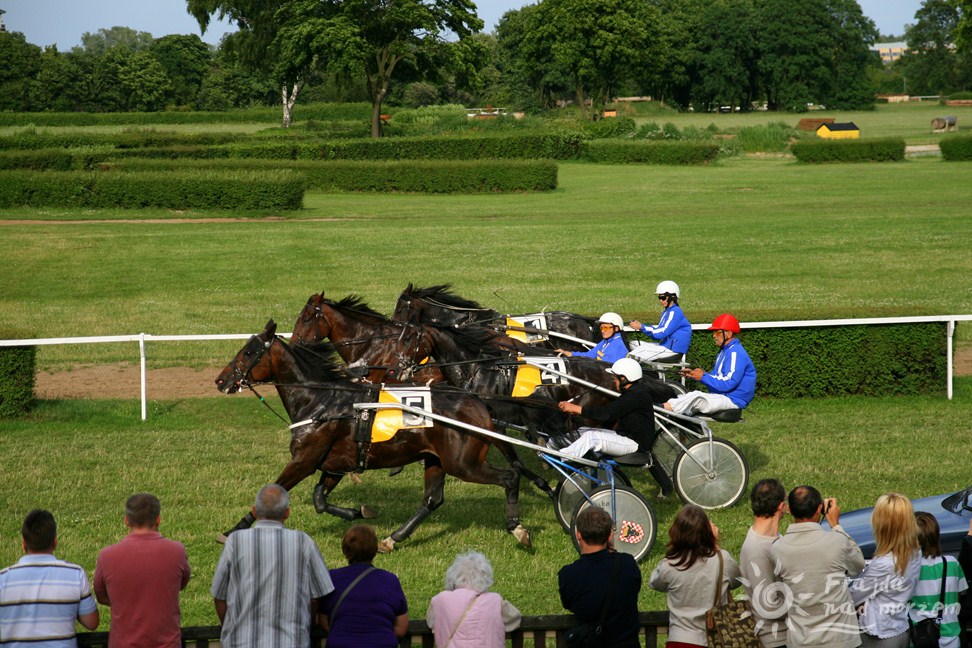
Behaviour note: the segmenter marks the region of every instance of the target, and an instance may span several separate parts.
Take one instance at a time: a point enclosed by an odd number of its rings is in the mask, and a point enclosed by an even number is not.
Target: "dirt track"
[[[36,375],[35,395],[41,399],[78,398],[95,399],[138,399],[140,395],[139,367],[126,364],[84,367],[65,372],[50,373],[40,372]],[[214,382],[218,371],[214,369],[198,370],[187,368],[149,369],[146,381],[148,399],[159,400],[214,396],[218,394]],[[964,349],[955,354],[955,376],[972,376],[972,349]]]

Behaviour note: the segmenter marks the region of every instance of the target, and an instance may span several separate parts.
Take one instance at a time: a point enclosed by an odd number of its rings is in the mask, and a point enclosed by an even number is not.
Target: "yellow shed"
[[[817,137],[832,139],[855,139],[859,138],[860,134],[859,128],[852,122],[844,123],[824,123],[819,126],[816,131]]]

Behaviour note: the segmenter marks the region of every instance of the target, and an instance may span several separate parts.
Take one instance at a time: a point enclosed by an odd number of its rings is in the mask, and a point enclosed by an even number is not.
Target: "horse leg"
[[[473,456],[465,455],[461,459],[456,471],[449,472],[466,481],[477,483],[498,485],[503,487],[506,493],[506,517],[507,529],[523,546],[530,547],[532,543],[529,532],[520,522],[519,515],[519,490],[520,470],[515,467],[508,469],[499,469],[486,461],[486,454],[489,448],[488,444],[483,443]],[[498,446],[504,445],[499,442]]]
[[[444,486],[446,474],[437,458],[429,457],[425,461],[425,489],[422,504],[410,518],[390,535],[379,543],[379,552],[388,553],[394,549],[395,544],[409,537],[414,531],[432,512],[444,503]]]
[[[317,513],[327,513],[349,521],[362,518],[370,519],[376,517],[374,511],[367,506],[363,506],[356,510],[340,506],[327,502],[328,495],[344,477],[344,473],[323,471],[319,483],[315,486],[312,497],[314,506]]]
[[[535,486],[552,499],[556,496],[553,489],[545,479],[531,470],[521,461],[513,448],[507,444],[503,443],[494,443],[510,464],[513,469],[530,480]]]

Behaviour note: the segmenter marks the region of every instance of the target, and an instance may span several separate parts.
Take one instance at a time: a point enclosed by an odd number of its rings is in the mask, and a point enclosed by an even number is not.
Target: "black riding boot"
[[[661,496],[664,497],[671,495],[674,490],[674,485],[669,476],[661,466],[656,457],[652,456],[652,464],[649,468],[649,472],[661,488]]]

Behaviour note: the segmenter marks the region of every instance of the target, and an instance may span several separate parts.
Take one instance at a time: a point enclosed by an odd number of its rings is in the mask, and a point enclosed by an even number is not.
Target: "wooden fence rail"
[[[574,617],[570,615],[546,615],[542,616],[523,617],[520,628],[508,634],[513,648],[546,648],[552,641],[557,648],[565,648],[565,632],[575,625]],[[667,611],[640,612],[641,636],[645,647],[654,648],[659,637],[664,637],[668,624],[669,615]],[[182,643],[185,648],[215,648],[219,644],[220,626],[196,626],[182,628]],[[424,620],[414,620],[409,623],[408,633],[399,642],[400,648],[419,646],[423,648],[433,648],[434,642],[432,632]],[[77,634],[79,648],[106,648],[108,640],[108,632],[91,632]],[[316,628],[312,635],[312,648],[320,648],[325,633]]]

